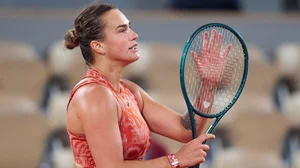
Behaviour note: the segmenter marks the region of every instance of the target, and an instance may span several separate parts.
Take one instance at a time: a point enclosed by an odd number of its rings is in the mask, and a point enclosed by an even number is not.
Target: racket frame
[[[239,33],[235,30],[227,25],[220,23],[210,23],[200,27],[191,35],[186,44],[183,51],[180,66],[180,82],[182,91],[185,101],[187,105],[191,123],[192,126],[193,138],[196,138],[196,126],[194,117],[194,113],[201,116],[201,117],[210,118],[216,118],[216,119],[212,125],[211,125],[206,133],[211,133],[221,119],[226,113],[235,103],[239,97],[244,87],[247,78],[248,70],[248,51],[245,43],[243,39]],[[216,114],[207,114],[200,112],[196,109],[193,106],[188,97],[185,84],[184,77],[185,62],[190,46],[194,39],[199,33],[205,29],[209,28],[211,27],[221,27],[226,29],[234,34],[238,39],[241,44],[244,51],[244,67],[243,78],[241,82],[240,86],[236,94],[233,99],[224,110]]]

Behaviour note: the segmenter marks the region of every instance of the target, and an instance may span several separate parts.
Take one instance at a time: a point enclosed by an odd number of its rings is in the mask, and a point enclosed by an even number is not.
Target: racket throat
[[[223,116],[218,116],[220,117],[217,117],[213,124],[210,126],[206,133],[207,134],[212,133],[212,132],[221,119],[222,117]]]

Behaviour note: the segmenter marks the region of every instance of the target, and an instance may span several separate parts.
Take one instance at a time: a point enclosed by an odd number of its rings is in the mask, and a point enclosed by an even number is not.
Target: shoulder
[[[88,100],[95,97],[102,99],[106,99],[113,96],[113,95],[109,88],[106,87],[95,83],[90,83],[92,84],[85,85],[79,88],[75,94],[74,96],[78,97],[82,100]]]
[[[73,107],[78,110],[76,110],[80,115],[88,113],[95,111],[96,112],[104,108],[108,108],[112,109],[115,108],[117,103],[112,92],[111,93],[110,89],[104,86],[94,83],[91,84],[85,85],[79,88],[74,95],[72,102]]]

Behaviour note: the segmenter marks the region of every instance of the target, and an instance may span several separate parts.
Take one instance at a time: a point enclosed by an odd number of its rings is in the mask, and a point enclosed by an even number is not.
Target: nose
[[[133,41],[131,40],[136,40],[138,38],[138,34],[132,30],[131,29],[132,34],[131,32],[130,40]]]

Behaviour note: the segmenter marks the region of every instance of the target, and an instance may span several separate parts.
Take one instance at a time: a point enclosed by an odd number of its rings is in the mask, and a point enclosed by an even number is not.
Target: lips
[[[136,48],[138,44],[135,44],[128,49],[132,50],[130,49],[135,49]]]

